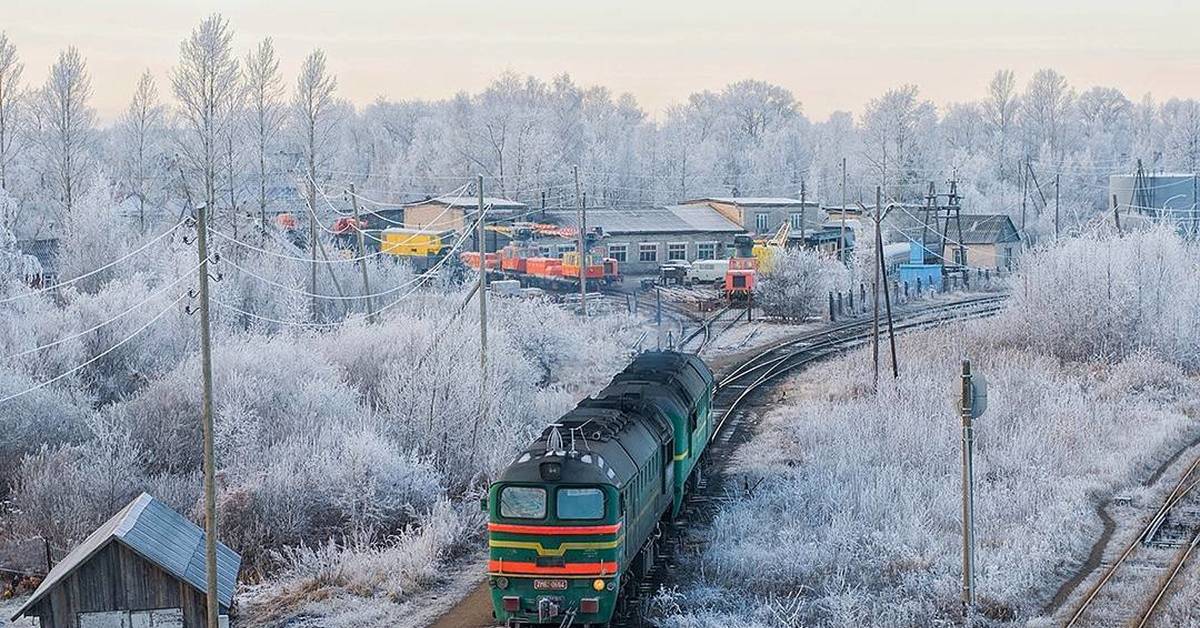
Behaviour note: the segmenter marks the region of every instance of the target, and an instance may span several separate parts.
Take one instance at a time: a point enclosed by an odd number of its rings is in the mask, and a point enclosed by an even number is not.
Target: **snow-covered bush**
[[[955,408],[960,360],[966,358],[990,381],[988,413],[976,423],[977,587],[983,613],[994,622],[1037,618],[1059,581],[1085,559],[1102,524],[1094,514],[1097,500],[1139,485],[1142,479],[1200,431],[1196,417],[1200,386],[1186,375],[1192,350],[1184,340],[1192,332],[1150,317],[1156,313],[1192,321],[1192,285],[1156,284],[1153,267],[1161,258],[1190,265],[1190,250],[1171,233],[1136,234],[1113,242],[1085,240],[1066,243],[1061,251],[1039,252],[1037,259],[1066,268],[1026,266],[1030,289],[1025,296],[1018,277],[1013,304],[1002,316],[949,331],[924,332],[899,338],[901,378],[870,391],[869,357],[861,350],[802,375],[791,386],[806,391],[804,402],[769,409],[755,439],[741,450],[733,471],[746,477],[729,485],[748,487],[719,512],[708,534],[709,544],[689,570],[703,575],[661,613],[666,626],[711,626],[738,616],[762,626],[825,625],[924,626],[955,621],[958,614],[960,471],[960,430]],[[1093,256],[1124,249],[1129,269],[1107,271]],[[1105,311],[1104,285],[1089,282],[1112,272],[1116,314]],[[1084,335],[1102,335],[1103,340],[1079,339],[1082,349],[1069,340]],[[1122,336],[1110,315],[1130,325]],[[1048,312],[1023,309],[1037,302]],[[1139,254],[1148,268],[1136,270]]]
[[[1191,370],[1200,368],[1200,251],[1167,228],[1133,232],[1122,237],[1090,235],[1063,241],[1059,246],[1032,252],[1022,259],[1021,270],[1012,280],[1012,304],[995,329],[998,336],[1018,346],[1028,346],[1066,360],[1119,361],[1142,350]]]
[[[754,296],[756,304],[761,307],[765,315],[792,321],[802,321],[824,311],[827,303],[828,292],[844,281],[843,276],[847,274],[846,268],[835,260],[812,251],[803,249],[786,249],[774,252],[769,267],[759,277]]]

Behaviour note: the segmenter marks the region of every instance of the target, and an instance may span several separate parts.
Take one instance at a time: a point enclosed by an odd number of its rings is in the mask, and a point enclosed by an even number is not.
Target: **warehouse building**
[[[478,208],[479,198],[474,196],[459,196],[457,197],[437,197],[411,204],[405,207],[404,222],[408,227],[419,228],[429,227],[438,230],[450,230],[461,231],[473,224]],[[501,198],[485,197],[483,203],[488,215],[488,223],[496,223],[514,220],[528,220],[529,208],[526,204]]]
[[[37,619],[41,628],[204,628],[206,624],[206,591],[205,536],[201,529],[160,501],[143,493],[101,526],[50,570],[43,582],[11,618],[15,621],[23,616]],[[217,545],[217,573],[220,625],[227,626],[241,560],[240,556],[222,544]]]
[[[717,212],[730,221],[742,227],[747,233],[767,237],[774,235],[785,221],[789,223],[792,237],[799,238],[802,232],[806,235],[810,232],[820,230],[826,219],[827,215],[817,202],[786,198],[760,197],[709,197],[683,202],[687,206],[706,206]]]
[[[690,261],[727,258],[732,251],[733,238],[746,230],[709,206],[674,205],[663,207],[650,207],[634,209],[588,208],[585,224],[590,231],[599,227],[603,236],[593,251],[618,260],[622,274],[638,275],[655,274],[663,262],[678,260]],[[558,256],[576,249],[575,243],[564,240],[539,242],[543,255]],[[547,219],[567,227],[577,228],[577,211],[548,211]]]

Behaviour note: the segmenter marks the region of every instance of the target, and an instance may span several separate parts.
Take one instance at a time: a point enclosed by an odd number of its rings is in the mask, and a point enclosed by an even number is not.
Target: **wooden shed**
[[[203,628],[206,624],[206,598],[205,535],[200,528],[155,498],[143,493],[101,526],[54,567],[27,602],[12,616],[14,621],[23,616],[38,618],[41,628]],[[221,626],[226,626],[241,560],[240,556],[224,545],[218,543],[217,572]]]

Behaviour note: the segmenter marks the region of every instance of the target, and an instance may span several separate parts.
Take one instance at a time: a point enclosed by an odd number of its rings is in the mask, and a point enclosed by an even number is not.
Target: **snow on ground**
[[[25,601],[28,597],[20,597],[7,600],[0,599],[0,626],[15,628],[35,628],[37,625],[34,620],[27,618],[22,618],[16,621],[11,621],[11,617]]]
[[[750,495],[739,495],[714,519],[707,548],[680,569],[697,577],[679,590],[661,593],[655,605],[667,626],[718,626],[734,621],[764,626],[819,625],[939,625],[953,622],[957,616],[960,569],[960,432],[954,407],[960,358],[971,357],[976,372],[985,373],[991,383],[989,411],[977,426],[977,582],[981,609],[993,622],[1021,621],[1036,617],[1056,588],[1082,561],[1101,531],[1094,505],[1114,492],[1131,489],[1173,452],[1196,437],[1200,384],[1163,360],[1139,352],[1114,363],[1061,361],[1036,350],[1012,347],[992,332],[998,321],[980,321],[958,330],[931,331],[900,337],[902,380],[886,383],[878,397],[870,394],[869,352],[858,351],[805,372],[784,385],[788,403],[768,410],[756,438],[739,452],[733,472],[747,476]]]

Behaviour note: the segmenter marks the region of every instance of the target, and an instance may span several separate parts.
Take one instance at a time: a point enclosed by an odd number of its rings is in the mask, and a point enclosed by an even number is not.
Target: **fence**
[[[919,277],[913,283],[890,279],[887,284],[892,305],[894,306],[931,299],[941,294],[956,292],[984,292],[998,290],[1006,285],[1006,280],[1013,272],[988,269],[973,269],[965,272],[943,275],[940,282],[930,281],[923,282]],[[867,314],[872,307],[866,283],[860,283],[856,289],[828,292],[828,319],[833,321]],[[884,298],[880,292],[880,303]]]

